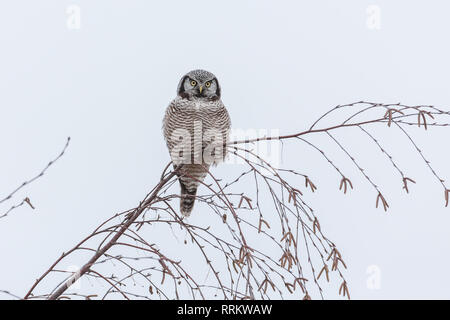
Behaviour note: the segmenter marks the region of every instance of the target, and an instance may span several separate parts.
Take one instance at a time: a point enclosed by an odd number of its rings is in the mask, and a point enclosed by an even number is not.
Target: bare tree
[[[450,190],[426,157],[409,131],[409,127],[416,126],[425,130],[431,127],[447,127],[450,113],[431,106],[408,106],[400,104],[385,104],[361,101],[335,107],[323,115],[307,130],[287,135],[263,137],[230,142],[226,145],[230,153],[245,164],[245,169],[233,177],[218,177],[209,172],[209,178],[203,182],[205,193],[198,195],[196,200],[209,208],[215,223],[207,226],[190,224],[189,220],[181,217],[174,204],[179,197],[175,187],[178,172],[169,170],[170,163],[164,168],[160,180],[136,207],[113,215],[92,231],[89,235],[59,257],[36,281],[25,295],[25,299],[119,298],[132,299],[177,299],[181,298],[202,299],[220,298],[225,299],[324,298],[324,286],[332,287],[333,282],[342,296],[350,298],[350,292],[345,276],[346,265],[341,251],[325,234],[314,210],[305,200],[304,192],[315,192],[317,187],[308,174],[301,173],[295,168],[278,168],[250,149],[251,144],[273,140],[292,140],[317,152],[336,173],[338,189],[345,193],[354,188],[349,173],[345,173],[333,160],[334,156],[310,140],[313,135],[322,134],[335,144],[354,166],[357,173],[374,189],[374,204],[387,212],[389,206],[388,197],[355,157],[353,153],[334,132],[356,127],[392,165],[392,171],[399,173],[401,185],[406,193],[415,182],[389,152],[388,147],[379,141],[374,130],[392,130],[406,137],[418,156],[442,188],[444,204],[448,207]],[[186,261],[190,258],[203,260],[208,272],[205,279]],[[68,271],[60,269],[61,261],[84,261],[80,270]],[[82,276],[92,285],[88,288],[78,289],[74,285]],[[185,235],[184,246],[169,244],[181,234]],[[352,111],[341,121],[335,120],[347,111]],[[243,194],[243,186],[250,186],[252,191]],[[322,125],[323,121],[332,119],[333,125]],[[44,289],[50,287],[55,288],[48,293]]]

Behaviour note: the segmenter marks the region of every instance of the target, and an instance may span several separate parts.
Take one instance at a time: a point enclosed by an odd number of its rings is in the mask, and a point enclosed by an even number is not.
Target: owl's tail
[[[180,181],[181,191],[180,206],[180,210],[184,217],[189,217],[192,211],[196,197],[197,189],[191,190],[191,191],[187,189],[181,180]]]

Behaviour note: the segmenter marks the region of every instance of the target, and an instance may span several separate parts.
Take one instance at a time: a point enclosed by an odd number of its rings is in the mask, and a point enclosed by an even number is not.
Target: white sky
[[[16,203],[28,195],[36,207],[35,212],[24,206],[0,222],[0,288],[22,295],[55,259],[113,213],[133,207],[157,181],[169,158],[161,133],[161,122],[165,108],[174,97],[179,78],[191,69],[204,68],[216,74],[222,86],[223,100],[229,110],[234,128],[279,129],[281,134],[304,130],[320,115],[335,105],[364,100],[388,103],[429,104],[449,110],[450,47],[448,39],[450,5],[443,1],[220,1],[30,1],[4,1],[0,6],[0,144],[3,151],[0,160],[0,198],[42,169],[62,148],[68,135],[73,139],[67,154],[41,179],[16,196]],[[374,208],[375,196],[356,170],[333,148],[330,153],[342,159],[342,165],[351,175],[356,189],[346,197],[337,192],[337,178],[311,149],[288,143],[283,148],[283,164],[309,174],[319,186],[319,192],[307,198],[318,213],[322,227],[343,252],[348,268],[346,273],[352,296],[357,299],[426,298],[449,299],[450,278],[445,270],[449,264],[450,238],[450,208],[444,208],[443,191],[408,143],[392,131],[378,131],[383,140],[416,183],[407,197],[401,192],[399,179],[385,160],[375,158],[375,147],[367,143],[368,138],[354,131],[340,134],[390,197],[391,209],[388,214]],[[414,128],[411,132],[443,178],[450,179],[448,139],[450,131],[437,129],[427,132]],[[66,26],[66,9],[73,3],[81,8],[81,28],[73,31]],[[381,10],[381,29],[368,29],[366,8],[376,4]],[[372,291],[367,285],[367,268],[373,265],[380,269],[380,288]],[[205,212],[194,212],[192,223],[200,222]],[[11,202],[0,207],[0,214],[10,208]],[[217,174],[226,174],[226,167],[217,168]],[[333,289],[326,297],[336,297]]]

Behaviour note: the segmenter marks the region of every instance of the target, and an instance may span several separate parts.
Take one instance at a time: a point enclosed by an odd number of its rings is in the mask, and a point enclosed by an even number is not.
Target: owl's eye
[[[191,86],[195,87],[197,83],[195,80],[191,80],[190,85],[191,83]]]
[[[210,87],[211,86],[211,82],[209,81],[205,83],[206,88],[207,87]]]

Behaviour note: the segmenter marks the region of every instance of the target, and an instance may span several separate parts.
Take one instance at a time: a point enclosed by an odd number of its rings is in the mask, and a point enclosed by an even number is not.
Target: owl
[[[218,81],[214,74],[204,70],[193,70],[182,77],[177,88],[177,96],[167,107],[163,121],[163,133],[175,169],[182,164],[178,171],[178,177],[181,188],[180,201],[180,210],[183,216],[190,216],[196,199],[197,189],[206,176],[211,165],[216,165],[225,159],[226,153],[225,145],[228,140],[231,123],[228,112],[221,99],[221,89]]]

